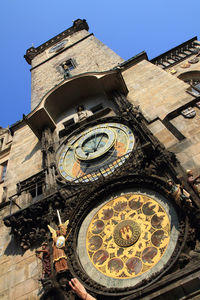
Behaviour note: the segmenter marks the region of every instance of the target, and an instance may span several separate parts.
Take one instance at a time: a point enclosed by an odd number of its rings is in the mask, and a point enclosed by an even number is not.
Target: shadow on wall
[[[39,140],[37,143],[31,151],[24,159],[22,162],[23,163],[27,161],[32,158],[35,153],[39,150],[41,149],[41,144]]]
[[[29,251],[27,250],[25,250],[20,247],[19,241],[17,241],[13,235],[12,235],[9,243],[6,248],[4,252],[4,255],[10,256],[11,255],[19,255],[23,256],[26,251]],[[38,239],[34,244],[29,250],[34,251],[36,249],[41,246],[41,244],[44,240],[45,237],[42,238],[44,239]]]
[[[20,247],[18,243],[16,241],[13,236],[12,236],[10,241],[5,250],[4,255],[10,256],[10,255],[14,256],[12,255],[21,255],[21,257],[24,253],[24,252]]]

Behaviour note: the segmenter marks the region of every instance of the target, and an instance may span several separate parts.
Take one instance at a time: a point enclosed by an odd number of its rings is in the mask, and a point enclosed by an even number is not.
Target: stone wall
[[[69,48],[66,48],[66,50],[58,55],[47,61],[38,67],[35,66],[42,62],[46,60],[47,54],[45,52],[37,56],[33,60],[33,66],[37,68],[32,70],[32,104],[31,109],[37,106],[40,102],[45,94],[56,85],[64,79],[64,77],[61,71],[59,66],[65,61],[71,59],[75,62],[75,69],[71,70],[70,72],[72,76],[83,73],[88,72],[99,72],[108,70],[114,67],[119,63],[120,63],[124,60],[92,35],[88,35],[87,38]],[[78,36],[77,40],[85,37],[85,31],[81,31],[73,35]]]
[[[8,201],[2,204],[7,204],[4,208],[0,210],[0,266],[1,264],[0,273],[0,299],[5,300],[35,300],[39,298],[38,291],[39,293],[39,284],[38,279],[41,274],[39,273],[41,268],[41,263],[36,259],[34,250],[28,250],[24,254],[10,234],[10,228],[5,227],[3,220],[4,217],[10,214],[10,206]],[[15,132],[12,141],[10,135],[7,141],[11,147],[3,156],[1,152],[0,163],[8,160],[7,170],[5,180],[0,185],[0,198],[2,195],[2,187],[7,186],[7,201],[9,196],[11,196],[16,193],[16,183],[40,171],[41,169],[41,156],[40,143],[29,127],[25,124],[21,124]],[[12,210],[13,213],[17,208],[15,205]]]
[[[9,213],[9,208],[8,207],[0,211],[0,266],[1,264],[0,273],[0,300],[35,300],[39,298],[38,294],[39,290],[39,286],[38,279],[40,275],[39,272],[41,267],[41,263],[36,260],[35,253],[33,250],[29,250],[24,253],[20,250],[11,237],[9,233],[10,229],[6,227],[3,223],[3,217]]]
[[[41,170],[42,164],[42,156],[40,148],[40,143],[38,139],[27,125],[23,124],[22,126],[15,131],[13,138],[7,169],[7,173],[5,181],[5,185],[7,186],[8,190],[8,197],[16,193],[16,183],[25,179],[35,174]]]
[[[5,182],[7,174],[5,174],[5,177],[3,181],[2,178],[3,166],[6,165],[9,159],[10,148],[12,143],[12,138],[10,133],[8,129],[0,129],[1,148],[0,149],[0,203],[6,200],[6,189],[4,192]]]
[[[197,172],[198,173],[200,173],[200,109],[196,108],[195,106],[196,115],[195,117],[191,119],[187,119],[180,115],[175,118],[171,121],[174,126],[179,129],[186,139],[179,143],[171,147],[170,150],[177,154],[178,159],[180,160],[182,164],[185,169],[191,169]]]
[[[195,101],[195,97],[187,92],[189,85],[175,76],[145,60],[130,68],[123,72],[123,76],[129,90],[128,97],[129,101],[135,105],[139,105],[141,111],[149,123],[149,127],[152,132],[164,145],[168,149],[176,154],[182,165],[186,169],[192,169],[198,174],[200,171],[200,128],[199,124],[200,116],[200,110],[196,107],[194,107],[196,114],[195,118],[187,119],[181,115],[181,108],[188,106]],[[176,137],[171,130],[164,125],[164,120],[168,115],[174,113],[175,117],[170,119],[171,124],[186,138],[181,140]],[[195,69],[193,65],[191,67],[192,71],[200,69],[200,63],[195,65]],[[181,65],[176,66],[177,72],[177,76],[180,75]]]
[[[171,112],[194,99],[195,98],[185,92],[189,85],[179,79],[147,61],[143,59],[143,61],[132,67],[123,72],[123,76],[127,85],[129,91],[128,96],[129,102],[140,105],[140,108],[145,117],[148,121],[152,121],[158,117],[162,119]]]
[[[187,92],[189,85],[176,77],[181,74],[182,66],[176,66],[176,75],[167,72],[147,61],[144,60],[123,71],[122,74],[129,91],[128,96],[128,100],[133,104],[139,106],[147,121],[149,128],[156,137],[164,144],[167,149],[176,153],[184,169],[191,168],[198,174],[200,167],[200,128],[199,124],[200,118],[200,110],[196,107],[196,116],[192,119],[186,119],[178,112],[181,107],[191,103],[195,98]],[[71,72],[72,76],[87,72],[99,72],[108,70],[116,66],[123,61],[119,56],[93,36],[89,35],[87,31],[82,30],[67,38],[66,49],[58,55],[50,54],[48,49],[34,58],[32,64],[32,109],[38,105],[45,94],[57,84],[63,80],[63,75],[60,71],[59,67],[62,62],[69,59],[73,59],[76,67]],[[24,253],[18,247],[13,239],[9,234],[10,228],[5,227],[2,220],[6,216],[10,214],[9,204],[0,211],[1,220],[0,225],[0,299],[7,300],[31,300],[38,299],[40,295],[40,287],[37,279],[41,276],[41,264],[36,260],[34,249],[28,250]],[[14,129],[14,134],[11,148],[4,156],[0,156],[0,164],[9,158],[6,177],[3,183],[0,184],[0,198],[2,195],[2,187],[6,184],[8,191],[8,197],[16,193],[16,184],[20,181],[22,181],[42,170],[42,159],[41,146],[40,142],[29,127],[25,123],[21,122]],[[167,127],[164,121],[167,116],[176,111],[176,115],[170,119],[171,124],[185,137],[181,140]],[[56,132],[64,128],[62,123],[68,119],[70,115],[62,115],[58,121]],[[91,103],[97,103],[103,99],[93,99],[85,105],[87,109],[91,109]],[[200,64],[192,65],[190,70],[200,70]],[[110,104],[108,100],[103,104]]]

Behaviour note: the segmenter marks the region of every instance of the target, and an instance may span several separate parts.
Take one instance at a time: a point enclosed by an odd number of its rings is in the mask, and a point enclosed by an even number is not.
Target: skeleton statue
[[[43,244],[42,242],[42,247],[36,250],[36,255],[42,262],[42,279],[48,278],[51,274],[51,270],[50,255],[50,251],[48,246],[46,242],[44,242]]]

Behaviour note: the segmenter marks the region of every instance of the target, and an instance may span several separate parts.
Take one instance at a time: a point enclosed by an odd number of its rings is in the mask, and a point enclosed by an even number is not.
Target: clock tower
[[[12,127],[13,137],[19,145],[24,132],[29,133],[29,146],[34,141],[32,152],[26,155],[22,161],[27,167],[26,175],[17,177],[17,193],[10,193],[10,213],[4,216],[4,224],[10,228],[18,244],[26,254],[31,248],[41,260],[41,268],[36,271],[41,273],[41,299],[76,299],[67,282],[73,277],[77,278],[96,299],[181,299],[174,296],[181,283],[186,296],[198,293],[197,275],[190,276],[200,271],[199,258],[199,214],[200,202],[199,195],[187,179],[186,168],[188,161],[178,160],[175,154],[184,138],[175,122],[171,122],[170,100],[179,112],[179,100],[185,97],[184,82],[163,70],[143,52],[125,61],[91,34],[86,20],[79,19],[73,22],[73,26],[36,48],[32,47],[26,51],[25,59],[31,66],[32,81],[31,102],[31,112],[21,122]],[[169,99],[168,103],[156,102],[159,92],[159,79],[157,85],[157,93],[149,82],[152,73],[158,78],[163,77],[182,91],[177,95],[173,88],[165,92],[165,97]],[[9,187],[14,176],[10,168],[7,183]],[[163,106],[168,112],[163,118]],[[188,102],[197,103],[188,96]],[[193,44],[193,50],[198,48],[197,44]]]

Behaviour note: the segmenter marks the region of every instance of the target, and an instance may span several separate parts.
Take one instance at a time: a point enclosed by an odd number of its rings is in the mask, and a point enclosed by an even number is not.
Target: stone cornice
[[[191,39],[177,46],[166,52],[165,52],[158,56],[150,60],[150,62],[163,68],[164,69],[171,67],[184,60],[192,55],[196,53],[198,53],[199,49],[198,45],[197,37],[196,36]]]
[[[73,26],[64,31],[46,42],[36,48],[35,47],[31,47],[28,49],[27,50],[25,55],[24,56],[24,57],[28,63],[29,64],[31,64],[32,59],[39,54],[48,48],[52,46],[62,40],[62,39],[67,37],[78,31],[83,30],[89,30],[89,27],[85,19],[81,20],[82,19],[78,19],[73,22]]]
[[[129,68],[143,60],[148,60],[148,57],[145,51],[141,51],[143,52],[139,53],[136,55],[125,61],[121,63],[112,69],[116,69],[125,70]]]

